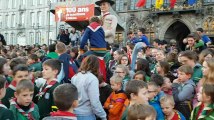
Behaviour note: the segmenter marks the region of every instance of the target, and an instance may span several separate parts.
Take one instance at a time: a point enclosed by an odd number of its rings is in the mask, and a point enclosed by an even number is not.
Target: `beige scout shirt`
[[[111,16],[109,12],[108,12],[102,15],[103,23],[103,27],[105,34],[105,40],[110,44],[114,43],[116,29],[118,21],[116,17],[117,16],[112,15]]]

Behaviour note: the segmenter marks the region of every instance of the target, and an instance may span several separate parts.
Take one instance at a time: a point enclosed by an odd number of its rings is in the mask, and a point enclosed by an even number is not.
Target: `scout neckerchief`
[[[33,101],[30,105],[30,108],[27,112],[20,108],[20,106],[18,106],[17,101],[17,100],[16,98],[12,99],[11,98],[11,102],[10,100],[12,106],[13,104],[18,111],[19,112],[29,120],[34,120],[33,116],[31,114],[32,111],[33,113],[34,109],[34,105]]]
[[[106,12],[105,14],[101,15],[101,23],[102,21],[101,25],[103,25],[104,21],[104,18],[108,15],[110,15],[110,12]]]
[[[204,107],[204,105],[201,101],[197,107],[199,107],[198,113],[196,113],[196,114],[197,120],[201,114]]]
[[[0,107],[2,107],[6,109],[8,108],[3,104],[2,103],[0,100]]]
[[[40,99],[53,85],[57,83],[56,79],[55,79],[48,84],[44,85],[45,86],[41,88],[40,91],[36,96],[38,96]],[[44,87],[45,87],[45,88],[44,89]]]
[[[16,86],[17,84],[15,80],[14,79],[8,87],[15,91],[16,90]]]
[[[214,104],[210,104],[207,106],[205,106],[200,115],[198,119],[203,119],[207,116],[210,115],[208,114],[212,112],[214,108]]]
[[[60,111],[56,111],[58,112],[51,112],[50,115],[54,117],[61,117],[70,119],[74,120],[72,119],[76,119],[76,115],[70,112]]]

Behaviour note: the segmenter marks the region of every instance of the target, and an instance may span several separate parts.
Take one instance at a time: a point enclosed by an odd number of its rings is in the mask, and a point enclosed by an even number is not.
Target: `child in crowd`
[[[15,120],[39,120],[40,117],[39,112],[38,106],[32,102],[34,91],[34,84],[29,80],[21,80],[17,85],[15,94],[15,98],[11,99],[10,104],[10,109],[13,113]]]
[[[43,77],[46,81],[46,83],[40,90],[39,94],[37,94],[38,100],[37,106],[38,105],[41,118],[48,116],[51,111],[52,106],[54,105],[53,96],[53,92],[54,90],[59,84],[56,79],[56,78],[59,73],[61,69],[61,62],[59,60],[53,59],[48,59],[50,60],[46,60],[43,64],[43,69],[42,74],[43,72]]]
[[[214,84],[212,83],[205,83],[201,88],[199,92],[197,97],[200,102],[198,105],[199,106],[196,106],[192,112],[191,116],[191,120],[213,120],[214,116],[214,106],[213,108],[214,104]]]
[[[101,106],[104,106],[104,102],[105,103],[107,99],[110,95],[112,93],[112,89],[110,85],[105,82],[104,83],[103,76],[101,75],[98,76],[99,84],[99,90],[100,96],[99,96],[101,104],[103,105]],[[105,111],[108,116],[108,109],[106,109],[104,108]],[[97,120],[102,120],[99,118],[97,118]]]
[[[122,116],[121,120],[126,120],[127,118],[128,110],[129,106],[130,106],[137,103],[138,104],[148,104],[148,89],[147,85],[144,81],[140,80],[132,80],[128,82],[126,86],[126,91],[125,89],[128,99],[125,103],[123,111],[124,111]]]
[[[4,98],[2,99],[2,103],[9,108],[10,105],[9,100],[14,97],[14,93],[16,90],[16,86],[21,80],[25,79],[29,79],[29,74],[28,67],[26,65],[22,64],[15,66],[12,72],[13,74],[13,80],[6,90],[6,94]]]
[[[146,73],[143,71],[137,71],[133,77],[135,80],[141,80],[145,82],[147,82],[146,79]]]
[[[179,111],[184,115],[187,120],[188,118],[189,120],[192,109],[192,100],[194,96],[195,92],[195,84],[191,78],[193,73],[193,70],[191,66],[187,65],[182,65],[182,66],[178,68],[178,79],[174,80],[172,86],[172,91],[175,102],[175,108]]]
[[[78,92],[76,86],[75,86],[72,84],[64,83],[66,84],[62,84],[56,87],[53,93],[54,102],[58,109],[58,111],[56,112],[51,112],[50,115],[52,116],[44,118],[43,120],[57,120],[61,119],[77,120],[76,116],[73,112],[75,107],[76,108],[78,105]]]
[[[156,67],[157,73],[163,77],[165,77],[168,73],[169,75],[170,65],[167,63],[169,62],[163,61],[159,61],[156,65]]]
[[[0,75],[0,120],[14,120],[13,114],[12,111],[8,110],[6,106],[1,103],[1,99],[5,96],[6,92],[6,80],[4,76]]]
[[[11,72],[9,64],[7,60],[8,59],[2,58],[0,58],[0,64],[1,62],[0,67],[0,75],[2,75],[6,77],[6,89],[8,87],[12,80],[11,76]]]
[[[172,85],[171,80],[167,77],[162,78],[164,79],[164,83],[161,88],[161,89],[165,94],[172,95]]]
[[[125,65],[119,64],[121,65],[117,65],[115,72],[117,74],[121,77],[123,78],[122,83],[122,89],[125,90],[125,87],[128,81],[131,79],[129,75],[129,70]]]
[[[163,112],[165,116],[165,120],[186,120],[186,119],[183,115],[183,114],[176,110],[174,110],[175,103],[173,98],[174,97],[170,95],[166,95],[164,96],[160,99],[160,101],[161,107]]]
[[[84,47],[87,43],[88,39],[90,42],[90,50],[92,51],[85,52],[86,56],[92,54],[90,53],[95,53],[99,56],[103,56],[106,52],[105,53],[106,49],[106,46],[107,44],[105,40],[105,34],[103,29],[101,25],[101,21],[98,16],[94,16],[90,18],[89,23],[91,23],[87,27],[85,31],[81,40],[80,47],[80,54],[84,53],[83,52]]]
[[[42,71],[42,64],[43,63],[39,62],[39,59],[37,55],[35,54],[30,54],[28,57],[27,64],[29,65],[29,69],[31,72]]]
[[[67,55],[66,46],[64,43],[60,42],[56,44],[56,53],[59,55],[58,60],[60,60],[61,63],[62,61],[62,69],[60,69],[59,74],[59,76],[57,78],[59,83],[69,83],[71,78],[69,78],[69,65],[70,65],[69,63],[71,59],[71,57],[68,53]],[[64,72],[64,76],[63,74]]]
[[[153,106],[157,113],[157,115],[156,120],[164,120],[164,115],[161,108],[159,100],[160,100],[159,96],[157,96],[158,91],[158,87],[156,83],[152,82],[150,82],[146,85],[148,85],[148,89],[149,97],[148,95],[149,103],[152,107]]]
[[[112,89],[110,85],[105,82],[104,83],[103,76],[101,75],[98,76],[99,83],[99,87],[100,97],[100,101],[103,106],[104,106],[104,104],[105,102],[112,92]]]
[[[157,91],[157,95],[159,99],[166,94],[161,90],[162,85],[163,87],[164,81],[164,80],[162,76],[158,74],[153,74],[151,77],[151,81],[155,83],[156,83],[156,84],[158,87]]]
[[[122,114],[123,111],[122,111],[124,104],[124,103],[127,98],[127,97],[123,90],[122,89],[122,82],[123,78],[120,76],[116,74],[117,75],[115,75],[110,79],[111,87],[113,90],[112,94],[109,96],[104,105],[104,108],[109,110],[109,114],[108,116],[109,120],[119,120],[121,118]]]
[[[156,112],[153,107],[146,104],[133,104],[135,105],[131,105],[128,110],[128,113],[127,120],[155,120],[156,118]]]

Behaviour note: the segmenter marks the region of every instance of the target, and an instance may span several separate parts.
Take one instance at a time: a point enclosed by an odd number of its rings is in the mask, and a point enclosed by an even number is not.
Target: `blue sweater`
[[[138,38],[140,39],[135,39],[134,38],[133,43],[135,43],[135,44],[139,42],[143,42],[148,46],[150,46],[149,40],[148,40],[147,36],[143,35],[140,37]]]
[[[154,109],[156,110],[157,114],[156,120],[164,120],[164,115],[161,108],[159,100],[160,98],[157,96],[156,95],[154,99],[149,101],[149,103],[152,107],[153,106]]]
[[[90,49],[95,51],[98,50],[96,51],[102,50],[106,50],[106,46],[105,35],[104,31],[100,24],[99,24],[95,22],[94,22],[90,24],[86,29],[83,35],[80,46],[80,50],[83,50],[85,45],[86,45],[88,40],[90,41]]]

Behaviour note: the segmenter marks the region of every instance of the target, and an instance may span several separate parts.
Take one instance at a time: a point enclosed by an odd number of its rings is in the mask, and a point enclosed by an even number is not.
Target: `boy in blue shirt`
[[[182,65],[182,66],[178,68],[178,79],[174,80],[172,86],[172,91],[175,102],[175,109],[179,111],[184,115],[187,120],[188,118],[189,120],[192,109],[192,100],[194,96],[195,92],[195,84],[191,78],[192,74],[193,74],[193,70],[191,66],[187,65]]]

